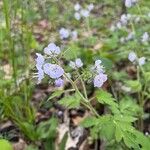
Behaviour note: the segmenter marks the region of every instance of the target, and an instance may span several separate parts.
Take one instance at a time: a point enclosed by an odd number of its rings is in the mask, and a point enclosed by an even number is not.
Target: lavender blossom
[[[88,11],[90,10],[82,9],[80,12],[81,16],[85,17],[85,18],[89,17],[90,12]]]
[[[64,80],[60,78],[58,79],[56,79],[55,82],[55,86],[58,87],[62,87],[64,84]]]
[[[137,55],[133,52],[130,52],[128,56],[128,59],[132,62],[133,62],[137,59]]]
[[[80,58],[77,58],[75,61],[76,67],[79,68],[83,66],[83,63]]]
[[[52,79],[57,79],[61,77],[64,73],[63,67],[62,69],[59,65],[47,63],[45,64],[43,65],[45,66],[43,66],[45,74],[49,75]]]
[[[94,7],[93,3],[92,3],[88,5],[87,8],[90,12],[91,11],[95,8]]]
[[[135,33],[134,32],[130,32],[126,38],[127,41],[134,39],[135,35]]]
[[[37,84],[41,83],[41,82],[44,77],[44,71],[41,69],[39,69],[37,73],[38,80]]]
[[[138,62],[140,66],[144,65],[145,63],[146,58],[144,57],[142,57],[138,59]]]
[[[70,61],[69,66],[74,69],[75,69],[79,68],[83,66],[83,63],[80,58],[78,58],[74,61],[76,62]]]
[[[103,86],[101,85],[105,84],[103,83],[107,81],[107,75],[102,73],[101,73],[97,75],[96,75],[94,79],[94,87],[98,87],[99,88]]]
[[[70,34],[68,29],[62,28],[59,30],[60,38],[63,39],[67,39],[69,37],[69,33]]]
[[[126,14],[124,14],[122,15],[120,20],[123,25],[127,25],[128,21],[128,18]]]
[[[37,58],[35,59],[36,63],[36,67],[37,69],[41,69],[43,65],[45,60],[43,56],[41,54],[37,53],[36,52]]]
[[[121,22],[118,22],[116,25],[117,28],[120,29],[122,28],[122,26]]]
[[[72,31],[71,34],[72,39],[75,40],[76,40],[78,35],[77,31]]]
[[[75,12],[74,16],[76,20],[80,20],[81,18],[81,17],[80,13],[76,12]]]
[[[149,35],[146,31],[142,36],[142,40],[141,40],[143,43],[148,41],[149,39]]]
[[[38,81],[38,85],[44,77],[44,73],[42,68],[45,60],[43,56],[41,54],[37,53],[35,54],[37,55],[36,62],[36,67],[38,71],[37,73]]]
[[[44,49],[44,53],[51,56],[55,56],[59,55],[61,51],[60,48],[53,43],[51,43],[45,48]]]
[[[129,8],[132,7],[133,3],[132,4],[132,0],[125,0],[125,6]]]
[[[99,66],[102,62],[101,60],[96,60],[95,63],[95,67]]]
[[[77,2],[74,6],[74,9],[75,11],[79,11],[81,9],[81,5],[78,3]]]
[[[104,66],[102,65],[102,61],[100,60],[96,60],[95,62],[94,71],[95,69],[96,73],[100,74],[98,73],[104,73],[105,71],[104,70]]]

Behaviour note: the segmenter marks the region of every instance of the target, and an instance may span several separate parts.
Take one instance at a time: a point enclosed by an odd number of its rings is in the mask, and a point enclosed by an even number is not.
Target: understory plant
[[[62,51],[61,48],[53,43],[50,43],[44,50],[44,55],[37,53],[36,63],[38,82],[39,83],[46,77],[50,78],[50,83],[59,88],[59,91],[54,92],[49,99],[55,98],[55,97],[67,92],[70,92],[69,96],[65,96],[57,102],[69,109],[83,107],[88,110],[91,114],[82,122],[81,121],[81,126],[85,127],[90,129],[91,137],[94,139],[100,139],[105,141],[105,147],[109,149],[109,147],[115,147],[119,147],[123,149],[140,149],[147,150],[149,146],[149,142],[148,138],[135,128],[134,125],[138,118],[137,114],[141,112],[139,106],[127,97],[121,100],[115,99],[112,95],[102,88],[103,84],[108,84],[108,77],[102,62],[100,59],[95,60],[94,64],[88,65],[88,66],[79,58],[74,59],[76,60],[66,61],[63,56],[66,51]],[[96,99],[96,103],[106,106],[106,110],[104,114],[100,115],[96,108],[91,103]],[[95,86],[95,91],[93,95],[89,94],[91,91],[88,90],[90,86]],[[69,84],[71,88],[64,90],[65,85]]]
[[[61,0],[56,2],[49,0],[42,1],[38,0],[34,1],[30,0],[26,0],[22,1],[16,0],[11,1],[7,0],[1,0],[0,7],[2,14],[0,14],[1,21],[0,28],[0,120],[2,124],[8,119],[12,121],[19,129],[19,133],[23,139],[32,144],[26,150],[38,150],[41,145],[45,150],[54,149],[57,144],[53,141],[57,138],[57,129],[60,121],[55,113],[45,121],[39,119],[39,107],[43,109],[43,104],[47,105],[46,108],[51,109],[52,102],[58,100],[57,103],[68,109],[84,108],[88,114],[84,120],[80,123],[80,127],[88,131],[90,135],[89,139],[95,142],[95,149],[100,145],[100,149],[113,150],[126,150],[130,149],[141,150],[150,150],[149,132],[148,125],[149,121],[150,77],[150,13],[149,8],[150,4],[150,0],[104,0],[100,0],[74,1]],[[39,85],[43,80],[45,86],[47,83],[54,86],[53,92],[46,102],[43,95],[44,100],[39,104],[38,109],[32,98],[34,97],[33,82],[30,72],[32,69],[32,57],[35,49],[39,51],[48,41],[58,41],[55,43],[51,43],[45,48],[43,52],[36,53],[36,66],[37,72],[35,76]],[[2,131],[0,137],[11,141],[13,135],[9,132]],[[64,149],[67,137],[66,134],[58,147]],[[56,45],[62,43],[60,47]],[[48,91],[43,94],[47,95]]]

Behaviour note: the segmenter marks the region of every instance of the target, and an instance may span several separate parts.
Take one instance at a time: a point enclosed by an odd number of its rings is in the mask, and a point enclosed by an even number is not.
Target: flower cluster
[[[124,29],[127,33],[128,31],[128,35],[125,37],[121,37],[120,40],[121,43],[125,43],[129,41],[134,39],[136,37],[135,34],[136,34],[133,30],[131,33],[130,29],[129,31],[127,27],[132,25],[130,24],[133,23],[138,23],[141,19],[139,16],[135,15],[128,14],[125,14],[121,15],[121,16],[119,20],[116,24],[111,26],[110,30],[114,32],[115,31],[118,29]],[[149,36],[148,32],[144,32],[146,33],[143,33],[139,39],[139,41],[143,42],[141,43],[145,43],[149,42],[150,37]]]
[[[130,21],[131,17],[131,15],[129,14],[122,14],[120,18],[120,23],[123,25],[127,25],[128,21]]]
[[[61,28],[59,31],[60,38],[62,39],[66,39],[70,37],[74,40],[76,40],[78,35],[77,31],[74,30],[72,31],[69,30],[64,28]]]
[[[107,81],[107,75],[105,74],[104,67],[102,65],[102,61],[100,60],[96,60],[95,63],[94,67],[92,67],[92,70],[96,72],[96,74],[94,78],[94,82],[93,80],[94,84],[94,87],[98,87],[99,88],[103,86],[101,85],[105,84],[103,83]]]
[[[119,20],[116,24],[111,26],[110,30],[113,31],[117,30],[118,29],[123,29],[121,28],[128,26],[126,25],[131,25],[131,21],[133,23],[139,23],[141,19],[142,18],[137,15],[126,14],[122,14]]]
[[[78,3],[76,3],[74,7],[75,12],[76,11],[74,15],[74,16],[76,20],[80,20],[82,16],[83,17],[85,18],[89,17],[90,13],[94,8],[94,5],[92,3],[88,5],[86,9],[82,8],[82,6]]]
[[[125,43],[134,39],[135,37],[135,33],[134,32],[130,32],[127,37],[121,37],[120,40],[121,43]],[[144,34],[142,35],[140,40],[142,43],[146,43],[149,42],[150,38],[148,32],[144,32],[146,33],[142,33]]]
[[[94,87],[98,87],[98,88],[102,87],[102,86],[107,79],[107,75],[105,73],[104,68],[102,64],[102,61],[100,60],[96,60],[95,63],[96,64],[92,67],[90,73],[91,71],[93,75],[94,73],[94,77],[93,84],[94,82]],[[71,68],[76,70],[77,69],[82,67],[83,65],[83,63],[81,59],[79,58],[78,58],[74,61],[70,61],[69,65]]]
[[[140,66],[144,65],[145,63],[146,58],[144,57],[142,57],[138,58],[135,52],[130,52],[128,56],[128,58],[131,62],[136,63]]]
[[[36,67],[38,71],[37,75],[38,79],[38,82],[39,84],[44,77],[44,74],[48,75],[50,78],[55,80],[55,85],[58,86],[62,86],[63,84],[63,80],[60,78],[63,76],[64,72],[63,68],[60,66],[56,64],[51,63],[47,63],[45,60],[44,56],[38,53],[35,54],[37,55],[36,62]],[[51,58],[53,57],[57,57],[60,53],[61,52],[60,48],[53,43],[51,43],[45,48],[44,49],[44,53]]]
[[[44,47],[44,52],[45,56],[42,55],[38,53],[35,55],[37,55],[36,62],[36,67],[38,71],[37,73],[38,81],[39,84],[44,77],[44,75],[45,75],[49,76],[57,88],[58,87],[62,87],[64,84],[63,76],[65,77],[66,81],[70,81],[71,83],[74,81],[71,81],[71,74],[69,73],[65,73],[64,69],[59,65],[59,61],[57,58],[57,57],[61,52],[61,48],[53,43],[50,43],[45,49]],[[102,87],[102,86],[107,79],[107,75],[105,73],[103,65],[101,60],[96,60],[94,66],[93,66],[91,71],[93,83],[94,83],[94,87],[98,87],[98,88]],[[70,67],[75,70],[78,71],[79,68],[83,67],[84,64],[80,58],[78,58],[73,61],[70,61],[69,64]]]

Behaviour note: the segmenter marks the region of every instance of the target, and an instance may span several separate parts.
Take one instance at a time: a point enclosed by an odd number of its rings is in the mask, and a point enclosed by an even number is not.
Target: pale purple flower
[[[38,69],[37,75],[38,79],[38,83],[37,84],[41,83],[41,82],[44,77],[44,71],[42,69]]]
[[[36,67],[38,71],[37,73],[38,81],[38,85],[44,77],[44,73],[42,68],[45,60],[43,56],[41,54],[37,53],[36,52],[37,58],[35,59],[36,61]]]
[[[76,20],[80,20],[81,18],[81,17],[80,13],[76,12],[75,12],[74,16]]]
[[[60,48],[53,43],[51,43],[45,48],[44,49],[44,53],[51,56],[55,56],[59,55],[61,51]]]
[[[126,38],[127,41],[134,39],[135,35],[135,33],[134,32],[130,32]]]
[[[76,32],[75,30],[71,32],[71,36],[73,40],[76,40],[78,35],[77,30]]]
[[[74,69],[75,69],[79,68],[83,66],[83,63],[81,59],[79,58],[78,57],[75,61],[74,63],[74,61],[70,61],[69,66]]]
[[[133,3],[132,4],[132,0],[125,0],[125,6],[129,8],[132,7]]]
[[[104,73],[105,71],[104,70],[104,66],[102,65],[102,61],[100,60],[96,60],[95,62],[94,71],[95,69],[96,73],[100,74],[98,73]]]
[[[122,28],[121,22],[118,22],[116,25],[117,28],[120,29]]]
[[[101,85],[105,84],[103,83],[107,81],[107,75],[102,73],[101,73],[97,75],[96,75],[94,79],[94,87],[98,87],[99,88],[103,86]]]
[[[62,87],[64,84],[64,80],[60,78],[58,79],[56,79],[55,82],[55,86],[58,87]]]
[[[101,73],[105,72],[104,69],[105,68],[101,65],[100,65],[96,67],[96,71],[97,73]]]
[[[142,40],[141,40],[143,43],[148,41],[149,39],[149,35],[146,31],[142,36]]]
[[[48,63],[45,63],[43,66],[44,73],[48,75],[50,74],[50,69],[52,64]]]
[[[122,15],[120,20],[123,25],[126,25],[128,21],[128,18],[126,14],[124,14]]]
[[[36,67],[37,69],[41,69],[43,65],[45,60],[43,56],[41,54],[37,53],[36,52],[37,58],[35,59],[36,63]]]
[[[142,57],[138,59],[138,62],[140,66],[144,65],[145,63],[146,58],[144,57]]]
[[[70,34],[68,29],[62,28],[59,30],[60,38],[63,39],[67,39],[69,37],[69,33]]]
[[[58,65],[54,64],[46,63],[46,65],[45,63],[43,67],[45,74],[49,75],[52,79],[57,79],[61,77],[64,73],[64,72],[63,68]]]
[[[102,64],[102,61],[101,60],[97,60],[96,59],[95,64],[92,68],[92,72],[95,74],[96,74],[93,81],[94,83],[94,87],[98,87],[98,88],[102,87],[102,86],[107,79],[107,75],[103,73],[105,72],[104,68]]]
[[[80,58],[77,58],[75,61],[76,67],[79,68],[83,66],[83,63]]]
[[[79,11],[81,9],[81,5],[78,3],[77,2],[74,6],[74,9],[75,11]]]
[[[94,7],[93,3],[92,3],[88,5],[87,8],[90,12],[91,11],[95,8]]]
[[[81,16],[85,17],[85,18],[89,17],[90,12],[88,11],[90,10],[82,9],[80,12]]]
[[[137,59],[137,55],[133,52],[130,52],[128,56],[128,59],[132,62],[133,62]]]
[[[99,66],[102,62],[101,60],[96,60],[95,63],[95,67]]]

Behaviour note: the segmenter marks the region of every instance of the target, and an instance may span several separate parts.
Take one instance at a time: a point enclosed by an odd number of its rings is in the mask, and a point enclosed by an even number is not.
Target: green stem
[[[81,77],[79,73],[77,69],[77,73],[80,79],[82,85],[85,98],[88,99],[87,93],[86,90],[85,84],[83,80],[82,75]]]
[[[142,109],[143,107],[143,101],[141,96],[141,92],[138,92],[138,99],[139,105]],[[139,128],[142,132],[143,128],[143,120],[142,116],[140,116],[139,121]],[[137,68],[137,79],[140,83],[140,70],[138,65]]]
[[[86,99],[78,89],[76,85],[77,84],[73,84],[75,83],[69,78],[68,77],[65,72],[64,75],[67,79],[68,79],[75,90],[79,95],[82,99],[81,103],[86,107],[93,112],[93,114],[97,116],[98,118],[99,116],[99,115],[93,107],[88,99]]]
[[[73,81],[73,80],[68,77],[66,73],[64,73],[64,76],[67,80],[68,78],[68,82],[69,80],[72,86],[80,97],[81,97],[82,100],[81,103],[92,112],[95,116],[99,117],[99,115],[92,105],[91,104],[89,100],[85,98],[79,90],[77,86]],[[58,58],[53,57],[54,61],[56,61],[57,64],[61,66],[58,60],[56,59]]]

